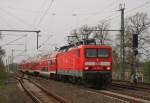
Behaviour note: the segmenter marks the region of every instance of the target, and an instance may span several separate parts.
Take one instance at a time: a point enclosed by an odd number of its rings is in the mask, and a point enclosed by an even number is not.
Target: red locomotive
[[[103,84],[107,84],[111,83],[111,79],[112,61],[112,50],[110,46],[106,46],[90,45],[81,45],[77,47],[67,48],[63,49],[63,52],[60,52],[57,56],[57,74],[58,78],[65,79],[70,79],[70,78],[75,82],[82,81],[85,83],[90,83],[98,85]]]
[[[35,73],[41,75],[39,76],[49,77],[54,79],[61,80],[76,82],[81,82],[85,84],[103,85],[106,85],[111,83],[112,75],[112,49],[110,46],[94,45],[81,45],[77,46],[67,46],[61,47],[59,51],[48,55],[48,56],[42,58],[31,67],[27,69],[29,70],[36,71]],[[22,70],[25,70],[26,67],[23,66]]]

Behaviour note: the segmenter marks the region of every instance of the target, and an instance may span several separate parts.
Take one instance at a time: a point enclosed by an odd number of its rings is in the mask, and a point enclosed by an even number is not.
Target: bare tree
[[[124,65],[126,66],[124,69],[128,68],[130,65],[132,69],[131,75],[134,71],[132,66],[133,66],[134,59],[133,50],[133,41],[132,43],[133,38],[133,34],[138,34],[139,39],[138,41],[139,43],[138,48],[140,52],[140,49],[144,47],[145,44],[150,43],[150,36],[148,32],[148,30],[150,26],[150,19],[149,19],[147,14],[145,13],[137,13],[133,15],[126,18],[125,19],[125,44],[124,42],[125,50],[125,61],[129,64]],[[118,45],[116,45],[116,48],[120,48],[120,43],[121,35],[119,34],[116,39],[117,39],[118,43]],[[115,49],[115,50],[119,56],[120,51],[119,49]],[[137,62],[139,61],[139,57],[142,55],[139,54],[136,61]],[[120,59],[117,60],[117,61],[119,65]]]
[[[150,43],[149,39],[150,41],[150,36],[148,32],[148,30],[150,26],[150,20],[147,15],[146,13],[136,13],[135,15],[128,17],[125,19],[125,49],[126,57],[126,61],[131,64],[132,65],[130,65],[132,69],[131,70],[131,75],[135,73],[135,65],[137,68],[137,65],[140,59],[138,58],[142,58],[141,57],[140,53],[136,58],[135,60],[133,48],[132,45],[133,47],[133,41],[132,43],[133,38],[133,34],[137,34],[138,36],[138,48],[137,48],[139,52],[143,47],[144,49],[145,44],[149,44]]]
[[[144,47],[144,44],[150,43],[150,36],[148,32],[148,28],[150,27],[150,20],[147,15],[146,13],[136,13],[136,14],[127,18],[126,17],[125,24],[125,42],[126,52],[129,54],[127,55],[129,59],[131,56],[130,57],[132,50],[132,40],[133,34],[136,34],[134,33],[138,34],[139,40],[138,39],[139,46],[138,48],[140,49]]]
[[[2,58],[5,54],[5,50],[1,48],[3,47],[0,47],[0,48],[0,58]]]
[[[0,46],[0,68],[3,67],[4,67],[4,65],[2,59],[5,54],[5,50],[1,48],[3,47]],[[1,37],[2,33],[0,31],[0,39],[2,39],[2,35]]]
[[[105,42],[109,40],[110,42],[109,35],[108,36],[109,32],[107,31],[102,31],[104,30],[108,30],[110,27],[110,23],[109,22],[104,20],[105,21],[102,21],[97,25],[95,27],[96,30],[102,30],[100,31],[96,31],[95,34],[96,32],[96,37],[94,37],[100,40],[100,44],[103,44],[101,45],[105,44]]]
[[[88,30],[94,29],[93,28],[87,25],[84,25],[82,26],[78,29],[73,29],[70,33],[71,36],[76,36],[73,38],[71,38],[67,41],[72,44],[73,43],[79,41],[81,41],[85,39],[88,39],[89,35],[92,31],[85,31]]]
[[[126,19],[126,31],[125,29],[127,38],[128,39],[131,41],[132,37],[132,35],[136,33],[137,35],[138,33],[139,39],[139,47],[142,47],[144,43],[150,43],[150,42],[148,42],[150,38],[150,35],[148,35],[148,29],[150,26],[150,20],[147,15],[146,13],[136,13],[136,14],[127,18]],[[130,44],[132,44],[131,42]]]
[[[77,29],[73,29],[70,33],[70,35],[74,36],[78,36],[78,30]]]
[[[94,28],[87,25],[82,25],[84,26],[80,27],[78,32],[79,36],[78,36],[81,40],[84,39],[88,39],[88,38],[92,31],[87,31],[85,30],[90,30]]]
[[[71,38],[68,37],[68,43],[71,44],[76,43],[79,39],[79,35],[77,29],[73,29],[70,33],[71,36],[74,36]]]
[[[109,40],[110,41],[108,34],[110,32],[106,31],[102,31],[105,30],[109,29],[110,25],[109,22],[105,21],[101,21],[100,23],[93,27],[87,26],[89,25],[84,25],[82,26],[78,29],[73,29],[70,34],[70,35],[75,36],[77,37],[79,41],[83,40],[84,39],[91,39],[89,38],[95,39],[95,38],[99,40],[100,40],[100,44],[103,44],[101,45],[105,44],[105,42]],[[74,40],[69,40],[69,42],[72,42],[76,40]],[[91,31],[92,30],[101,30],[99,31]],[[88,31],[89,29],[90,31]]]

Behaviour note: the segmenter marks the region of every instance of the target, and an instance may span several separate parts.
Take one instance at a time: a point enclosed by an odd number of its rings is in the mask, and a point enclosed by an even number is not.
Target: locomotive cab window
[[[109,49],[104,49],[100,48],[102,49],[98,49],[98,57],[100,57],[104,58],[109,57]]]
[[[97,57],[97,49],[89,48],[85,50],[85,53],[86,57]]]

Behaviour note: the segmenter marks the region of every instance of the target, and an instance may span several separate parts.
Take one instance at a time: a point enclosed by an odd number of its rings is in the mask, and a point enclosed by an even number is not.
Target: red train
[[[77,46],[65,46],[60,48],[60,50],[47,56],[43,57],[35,63],[34,61],[34,65],[27,66],[25,66],[33,63],[29,62],[23,63],[20,65],[20,69],[23,73],[25,71],[23,70],[28,70],[28,72],[32,70],[34,75],[37,74],[40,76],[47,77],[59,80],[69,81],[76,82],[81,82],[85,84],[104,85],[110,84],[111,83],[112,75],[112,49],[110,46],[94,45],[81,45]]]

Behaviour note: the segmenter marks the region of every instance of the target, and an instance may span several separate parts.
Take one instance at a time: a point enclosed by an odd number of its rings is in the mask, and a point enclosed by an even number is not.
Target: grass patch
[[[7,73],[3,70],[0,69],[0,87],[4,87],[7,79],[8,79],[8,73]]]

